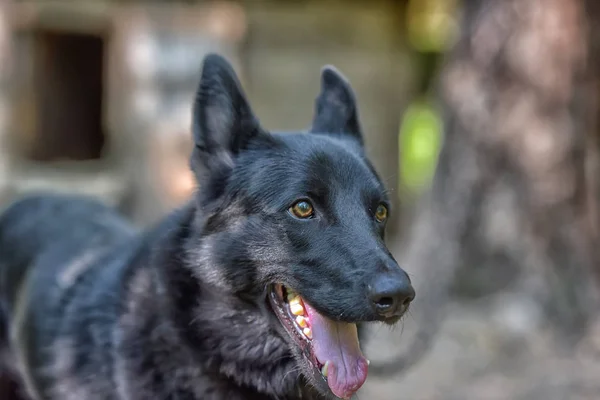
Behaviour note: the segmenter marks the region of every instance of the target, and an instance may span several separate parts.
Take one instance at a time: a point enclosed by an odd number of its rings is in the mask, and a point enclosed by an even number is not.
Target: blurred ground
[[[444,326],[429,354],[404,376],[383,380],[371,377],[359,395],[359,399],[402,400],[458,400],[463,399],[488,400],[596,400],[600,391],[600,325],[596,327],[595,335],[591,335],[578,346],[576,352],[572,353],[564,348],[556,348],[553,341],[543,329],[533,329],[527,320],[535,317],[526,313],[527,306],[515,298],[499,298],[470,305],[453,303],[449,308]],[[409,335],[401,335],[399,330],[391,331],[387,328],[375,329],[375,335],[369,342],[366,348],[374,364],[378,359],[383,359],[407,344]],[[505,308],[510,303],[510,312]]]

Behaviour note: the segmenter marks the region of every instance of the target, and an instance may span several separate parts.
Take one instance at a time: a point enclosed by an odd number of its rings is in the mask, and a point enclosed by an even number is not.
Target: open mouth
[[[364,384],[368,371],[368,362],[361,352],[358,337],[356,324],[334,321],[320,314],[297,293],[290,288],[278,284],[272,286],[269,295],[269,299],[275,313],[285,329],[298,346],[302,353],[315,370],[313,375],[325,382],[332,393],[339,398],[348,399]]]

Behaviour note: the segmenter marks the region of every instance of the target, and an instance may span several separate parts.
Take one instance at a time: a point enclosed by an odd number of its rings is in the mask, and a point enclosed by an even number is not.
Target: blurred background
[[[321,66],[332,63],[349,78],[357,94],[368,153],[391,191],[396,206],[388,233],[389,247],[416,283],[418,296],[410,314],[397,329],[374,327],[364,349],[372,360],[372,372],[359,399],[447,400],[454,399],[511,400],[600,399],[600,359],[598,203],[600,177],[598,167],[599,7],[594,0],[248,0],[244,1],[42,0],[0,0],[0,209],[22,195],[39,190],[78,192],[101,197],[145,228],[185,201],[196,188],[189,169],[191,103],[199,76],[201,60],[207,52],[219,52],[231,60],[264,127],[273,130],[306,129],[311,121]],[[0,399],[17,400],[7,377],[0,375]]]

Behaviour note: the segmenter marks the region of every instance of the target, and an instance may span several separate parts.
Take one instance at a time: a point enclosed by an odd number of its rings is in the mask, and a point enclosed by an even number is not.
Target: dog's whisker
[[[414,316],[411,311],[413,311],[410,308],[406,310],[405,314],[406,318],[410,317],[413,321],[413,322],[417,322]]]
[[[290,374],[297,373],[301,372],[301,367],[298,365],[288,371],[284,374],[283,380],[285,380]]]

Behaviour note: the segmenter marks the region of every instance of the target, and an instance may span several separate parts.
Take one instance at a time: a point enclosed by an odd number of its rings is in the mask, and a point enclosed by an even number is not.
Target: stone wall
[[[227,2],[201,2],[197,4],[138,2],[81,2],[45,0],[13,3],[0,14],[13,23],[4,30],[11,34],[12,51],[9,55],[14,61],[14,72],[1,75],[12,84],[7,96],[9,124],[0,129],[6,139],[0,147],[0,160],[5,160],[4,172],[0,164],[0,190],[8,199],[39,189],[83,192],[101,197],[120,207],[141,224],[151,223],[169,209],[184,201],[195,188],[189,169],[191,103],[199,76],[201,59],[208,51],[217,51],[230,58],[239,73],[254,108],[266,128],[274,130],[306,129],[311,121],[314,99],[319,91],[319,71],[324,64],[334,64],[348,76],[357,92],[369,152],[383,177],[394,191],[397,182],[398,156],[397,134],[400,116],[411,87],[411,64],[399,37],[398,19],[389,3],[377,2],[369,6],[358,3],[306,3],[248,2],[241,4]],[[38,163],[23,157],[18,147],[40,121],[35,108],[36,86],[30,72],[35,62],[29,33],[44,30],[97,34],[105,42],[103,128],[108,139],[101,160]]]

